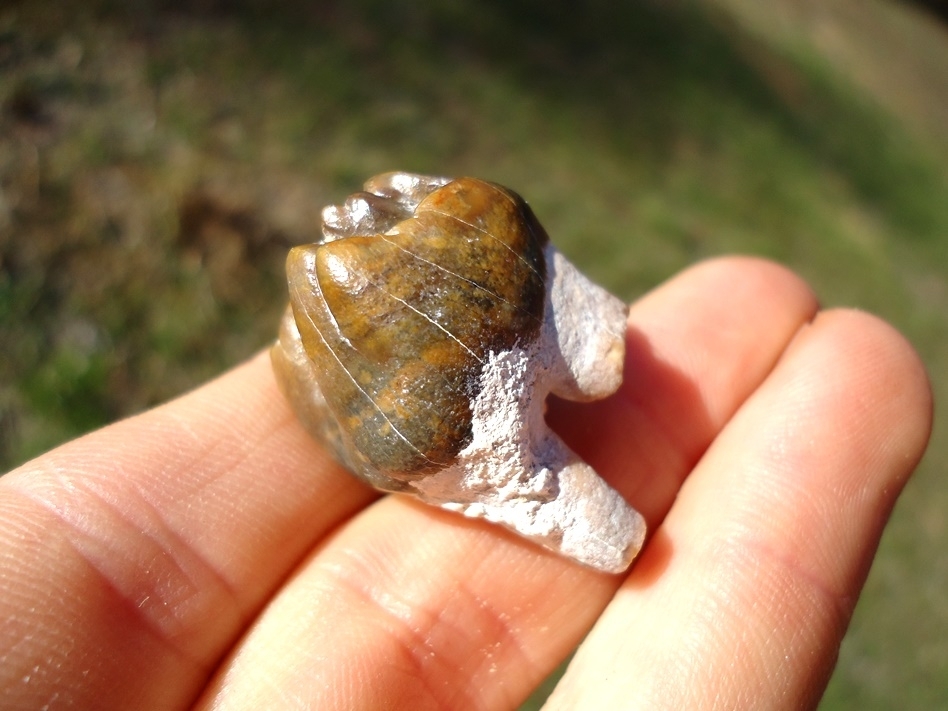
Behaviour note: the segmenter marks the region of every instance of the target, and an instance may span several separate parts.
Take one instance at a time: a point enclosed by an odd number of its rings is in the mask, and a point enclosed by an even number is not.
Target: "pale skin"
[[[111,709],[513,709],[582,640],[582,645],[547,706],[551,709],[813,708],[822,693],[891,507],[925,448],[931,423],[930,385],[915,352],[895,330],[872,316],[854,311],[821,310],[805,283],[781,267],[760,260],[729,258],[699,264],[642,298],[630,309],[626,379],[618,396],[592,405],[553,404],[548,418],[564,437],[647,517],[651,537],[628,575],[610,576],[578,566],[500,529],[397,496],[380,497],[345,473],[302,431],[277,389],[264,354],[180,399],[57,448],[0,479],[0,707]]]

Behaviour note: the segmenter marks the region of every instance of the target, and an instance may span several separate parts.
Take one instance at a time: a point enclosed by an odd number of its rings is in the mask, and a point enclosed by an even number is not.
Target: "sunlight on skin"
[[[393,495],[379,500],[330,461],[295,422],[277,391],[265,359],[258,358],[177,401],[55,449],[0,480],[0,548],[5,574],[0,581],[0,705],[12,707],[182,708],[258,708],[279,695],[292,708],[512,708],[590,633],[550,704],[554,708],[659,707],[719,708],[811,704],[819,697],[890,508],[925,446],[932,405],[923,368],[902,337],[877,320],[856,312],[818,312],[811,292],[788,271],[759,260],[723,259],[697,265],[635,304],[629,322],[631,361],[638,368],[611,400],[580,408],[557,403],[550,415],[567,440],[643,510],[654,533],[628,579],[599,574],[554,556],[487,524],[470,521]]]

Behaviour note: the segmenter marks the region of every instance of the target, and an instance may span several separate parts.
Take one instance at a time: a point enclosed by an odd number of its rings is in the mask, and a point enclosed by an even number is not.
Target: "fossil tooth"
[[[545,398],[551,392],[568,399],[589,400],[608,396],[622,383],[626,305],[581,275],[553,246],[523,198],[506,188],[474,178],[454,179],[391,172],[371,179],[342,205],[324,209],[324,240],[292,249],[287,261],[290,301],[271,355],[278,381],[305,427],[357,476],[379,489],[413,495],[427,502],[504,525],[526,537],[592,567],[609,572],[625,571],[642,545],[646,529],[642,517],[549,429],[543,416]]]

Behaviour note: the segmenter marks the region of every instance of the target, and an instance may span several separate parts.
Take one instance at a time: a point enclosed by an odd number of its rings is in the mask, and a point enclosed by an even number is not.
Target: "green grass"
[[[484,7],[466,0],[446,0],[420,10],[414,3],[369,1],[310,11],[297,2],[274,9],[246,0],[237,9],[178,16],[146,0],[135,3],[27,3],[0,13],[0,180],[5,192],[0,217],[0,465],[12,466],[64,439],[173,396],[257,350],[271,338],[283,298],[281,262],[288,244],[310,240],[320,205],[339,199],[375,172],[394,169],[485,176],[524,193],[559,246],[596,279],[630,300],[699,258],[730,252],[760,254],[786,263],[810,280],[826,304],[865,307],[892,321],[913,340],[932,370],[938,398],[948,395],[948,173],[943,153],[831,62],[802,30],[785,41],[748,30],[738,15],[686,3],[588,3],[566,15],[534,0]],[[948,500],[938,479],[948,445],[940,420],[931,452],[899,505],[844,646],[825,709],[933,708],[948,697],[948,559],[942,554]]]

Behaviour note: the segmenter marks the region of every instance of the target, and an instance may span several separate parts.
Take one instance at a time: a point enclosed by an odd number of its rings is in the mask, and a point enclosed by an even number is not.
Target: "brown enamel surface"
[[[543,249],[548,239],[522,198],[504,188],[475,179],[461,178],[434,191],[419,204],[413,217],[396,225],[392,233],[350,237],[293,249],[287,261],[291,303],[303,345],[315,369],[316,379],[351,448],[350,458],[390,475],[419,475],[450,463],[471,438],[471,400],[476,395],[481,367],[489,352],[502,350],[537,337],[543,316],[545,269]]]

